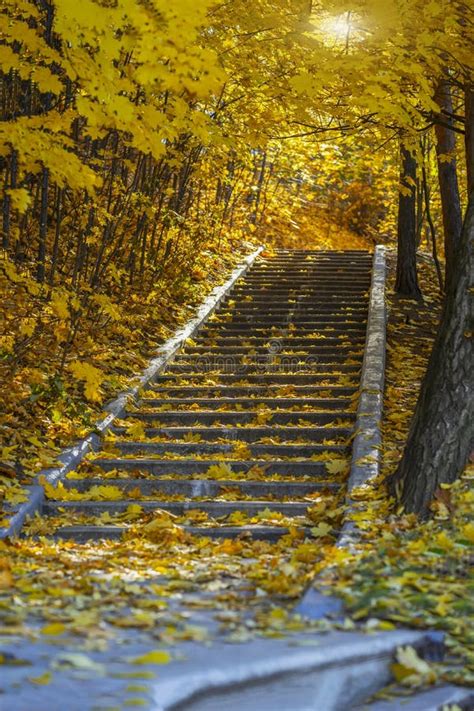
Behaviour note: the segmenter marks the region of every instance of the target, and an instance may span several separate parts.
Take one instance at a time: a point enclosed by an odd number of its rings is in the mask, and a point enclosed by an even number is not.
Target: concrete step
[[[270,542],[276,542],[283,536],[289,534],[289,529],[283,526],[253,525],[231,526],[221,525],[217,527],[212,526],[204,527],[184,525],[179,527],[192,536],[200,536],[213,539],[238,538],[248,538]],[[94,526],[64,526],[55,531],[53,537],[58,540],[72,540],[79,543],[86,543],[92,541],[120,539],[129,528],[125,526]],[[310,530],[300,526],[293,527],[301,531],[302,535],[310,535]]]
[[[365,326],[358,327],[352,326],[345,328],[327,325],[321,326],[284,326],[264,327],[247,330],[247,328],[235,328],[231,324],[223,329],[220,325],[202,329],[193,340],[199,345],[206,343],[210,345],[232,345],[239,342],[250,343],[259,337],[262,344],[270,344],[274,349],[275,345],[280,349],[285,341],[290,338],[296,341],[312,340],[316,343],[329,343],[337,341],[345,343],[354,342],[365,338]]]
[[[166,669],[154,687],[159,697],[162,711],[278,711],[351,711],[366,698],[380,690],[392,680],[390,667],[398,647],[413,646],[423,658],[433,645],[429,633],[401,629],[390,632],[374,632],[370,636],[361,632],[300,633],[296,635],[281,635],[281,639],[256,639],[244,645],[234,645],[223,642],[211,645],[196,656],[189,648],[187,660]],[[434,711],[434,707],[418,706],[415,711]],[[396,711],[404,711],[406,702],[402,699]],[[473,693],[466,689],[465,696]]]
[[[291,260],[282,260],[273,258],[271,261],[263,262],[256,262],[251,269],[244,275],[240,278],[245,279],[267,272],[274,273],[284,272],[285,274],[291,272],[300,273],[304,275],[310,274],[314,271],[320,272],[328,271],[357,272],[364,273],[370,271],[372,260],[362,260],[358,259],[352,260],[329,260],[307,259],[302,262]]]
[[[234,353],[222,354],[217,353],[191,354],[186,352],[175,356],[171,366],[191,365],[208,366],[218,365],[227,369],[230,365],[245,366],[253,366],[266,367],[270,370],[277,365],[281,367],[292,365],[308,367],[308,364],[318,364],[333,365],[344,364],[348,361],[362,361],[362,354],[355,356],[351,352],[347,353],[293,353],[285,354],[280,352],[276,353],[270,352],[257,354],[249,353],[238,354]]]
[[[233,452],[235,445],[220,443],[153,442],[141,441],[136,442],[123,440],[113,442],[113,447],[127,454],[148,453],[165,455],[169,453],[183,457],[197,455],[215,455]],[[252,456],[258,458],[258,455],[271,455],[276,458],[283,457],[310,457],[317,454],[327,453],[329,460],[332,453],[344,453],[346,448],[338,445],[304,444],[299,443],[294,445],[288,444],[249,444],[248,447]]]
[[[205,475],[211,466],[218,466],[224,464],[234,473],[246,473],[257,469],[269,476],[276,475],[290,475],[295,477],[309,475],[325,479],[327,478],[327,470],[324,462],[307,459],[299,461],[293,460],[278,461],[260,460],[224,460],[220,459],[194,460],[190,459],[184,460],[172,460],[147,457],[143,456],[126,458],[112,457],[101,457],[93,460],[93,465],[107,471],[127,471],[144,472],[150,475],[156,476],[172,474],[181,475]]]
[[[369,287],[370,279],[359,281],[351,279],[344,280],[341,274],[333,277],[325,279],[316,279],[306,282],[300,282],[296,276],[291,282],[281,284],[279,275],[267,283],[257,282],[242,282],[236,285],[231,293],[234,294],[242,294],[250,292],[258,293],[262,291],[285,294],[292,293],[297,293],[301,294],[310,293],[316,295],[323,300],[327,295],[346,296],[355,292],[365,293]]]
[[[322,322],[333,321],[344,322],[348,320],[366,322],[367,318],[367,308],[361,308],[350,312],[347,308],[341,309],[335,307],[325,310],[319,309],[310,309],[303,305],[294,304],[292,308],[282,309],[270,309],[267,305],[263,308],[256,307],[249,309],[236,309],[219,312],[219,318],[208,322],[208,324],[213,324],[219,322],[230,322],[232,319],[238,322],[258,323],[260,319],[268,317],[270,323],[274,323],[278,325],[278,321],[286,323],[289,321],[296,323],[303,320],[309,322]]]
[[[333,303],[334,301],[343,302],[348,305],[351,303],[367,303],[368,299],[368,288],[357,287],[349,288],[344,287],[336,288],[328,285],[326,288],[308,288],[268,289],[260,289],[248,287],[242,288],[237,287],[231,292],[232,300],[236,301],[240,303],[247,301],[251,302],[257,300],[270,301],[276,304],[291,304],[293,300],[297,303],[304,303],[311,302],[316,304],[320,302],[327,303]]]
[[[113,514],[125,512],[130,505],[138,504],[146,512],[161,510],[177,516],[182,516],[191,511],[201,511],[213,518],[226,517],[236,512],[241,512],[251,518],[266,510],[290,517],[305,516],[310,503],[288,502],[282,503],[265,500],[261,501],[238,501],[234,502],[218,501],[178,501],[168,502],[159,500],[155,501],[139,499],[137,500],[127,499],[125,500],[103,501],[48,501],[43,504],[42,513],[47,516],[56,516],[60,513],[66,513],[72,511],[94,516],[98,516],[106,512]]]
[[[298,275],[302,278],[307,278],[314,274],[341,274],[345,275],[350,274],[359,274],[365,277],[370,271],[370,264],[350,265],[335,265],[313,262],[308,262],[304,265],[286,263],[283,267],[280,263],[255,265],[254,268],[241,278],[242,281],[246,281],[259,278],[263,275],[268,274],[275,276],[281,274],[284,278],[288,275]]]
[[[148,496],[158,493],[168,495],[181,495],[190,498],[205,497],[210,498],[219,496],[231,490],[236,491],[243,495],[251,495],[262,500],[270,496],[276,499],[287,497],[295,498],[307,496],[322,491],[335,491],[341,487],[333,482],[281,481],[224,480],[194,479],[162,480],[113,479],[107,478],[107,485],[116,487],[127,493],[139,490],[142,495]],[[65,489],[72,489],[85,493],[93,486],[99,486],[104,484],[104,480],[100,478],[90,478],[92,479],[68,480],[64,482]],[[308,502],[309,507],[312,502]]]
[[[193,385],[175,385],[171,384],[166,386],[153,384],[147,387],[146,393],[154,393],[164,401],[168,398],[185,397],[210,398],[221,397],[225,399],[236,397],[245,397],[254,398],[278,396],[283,393],[289,392],[297,398],[305,399],[312,396],[329,396],[333,398],[352,398],[357,391],[357,386],[342,386],[336,385],[326,386],[297,384],[289,386],[278,384],[258,385],[239,385],[235,386],[223,384],[217,385],[207,385],[197,388]]]
[[[239,280],[239,283],[260,282],[267,280],[274,284],[292,277],[293,283],[297,283],[311,281],[314,283],[320,280],[335,278],[339,276],[343,279],[348,280],[352,274],[355,280],[366,280],[368,273],[370,277],[370,266],[360,265],[331,265],[313,264],[305,269],[295,265],[279,265],[264,267],[266,266],[257,267]]]
[[[211,426],[201,427],[193,425],[186,427],[145,427],[146,437],[168,437],[172,440],[181,440],[192,435],[198,436],[205,441],[211,441],[217,439],[257,443],[261,438],[279,438],[284,441],[298,440],[315,443],[328,442],[339,445],[346,442],[353,432],[353,428],[341,426],[333,427],[301,426],[295,427],[273,426],[245,427],[228,427],[224,426],[216,427]],[[126,428],[115,426],[112,431],[122,435],[126,433]]]
[[[142,398],[138,406],[152,407],[171,406],[172,410],[187,408],[195,404],[201,408],[214,410],[224,406],[234,409],[251,409],[263,405],[271,409],[303,406],[307,407],[332,409],[343,411],[351,409],[351,400],[336,398],[332,399],[322,398],[303,398],[261,397],[257,398],[227,397],[204,398],[200,397],[193,397],[191,393],[189,398],[169,398],[163,399],[147,397]]]
[[[300,282],[296,279],[285,282],[278,278],[278,285],[270,281],[266,282],[250,282],[237,285],[227,298],[240,304],[242,297],[257,295],[277,296],[281,299],[287,298],[292,299],[298,299],[304,297],[312,297],[321,301],[326,301],[339,297],[347,299],[352,296],[367,297],[367,293],[370,286],[370,279],[362,281],[352,280],[346,282],[336,275],[333,279],[324,281],[315,279],[304,283]]]
[[[303,271],[289,267],[285,268],[269,269],[262,269],[248,274],[237,283],[237,286],[243,283],[254,283],[259,284],[266,281],[269,283],[277,286],[284,280],[292,279],[292,284],[309,283],[317,284],[321,281],[333,281],[339,278],[345,283],[350,283],[352,273],[354,281],[366,281],[370,276],[370,270],[362,268],[361,269],[338,267],[334,268],[322,268],[314,266],[310,269]]]
[[[349,379],[356,384],[357,380],[357,373],[349,374],[345,373],[325,372],[319,373],[285,373],[249,374],[228,374],[218,373],[210,375],[206,373],[190,373],[180,379],[195,386],[212,385],[213,383],[220,384],[247,384],[251,385],[256,384],[278,384],[291,386],[295,385],[324,383],[323,384],[329,386],[337,385],[342,378]],[[180,378],[175,374],[164,374],[155,377],[154,382],[157,384],[174,384],[179,385]]]
[[[227,356],[246,357],[250,355],[261,356],[277,355],[286,356],[300,355],[305,356],[319,355],[324,356],[334,354],[336,358],[343,357],[348,357],[352,355],[363,356],[363,344],[355,345],[343,342],[336,348],[333,346],[324,345],[325,341],[321,340],[321,346],[313,346],[286,348],[278,344],[270,343],[266,346],[257,346],[241,344],[240,346],[219,346],[205,345],[188,346],[179,354],[174,359],[173,363],[180,359],[184,359],[189,355],[195,355],[197,356],[208,355],[212,357],[217,356]]]
[[[277,316],[267,313],[260,313],[257,315],[252,315],[237,313],[229,317],[224,317],[219,311],[219,315],[208,321],[209,325],[228,323],[245,323],[257,327],[262,323],[276,325],[287,325],[290,323],[295,325],[314,324],[317,326],[321,324],[366,324],[367,319],[366,314],[356,315],[352,314],[336,314],[332,313],[325,315],[308,314],[303,308],[300,313],[293,313],[290,309],[286,314]]]
[[[306,259],[302,262],[291,260],[272,258],[271,261],[254,263],[253,267],[241,278],[244,279],[267,272],[276,273],[280,271],[284,273],[292,272],[306,274],[316,271],[331,271],[358,272],[365,273],[371,269],[372,259],[334,260]]]
[[[275,359],[273,363],[267,360],[255,363],[238,363],[236,359],[224,358],[212,361],[204,356],[192,362],[177,361],[168,366],[164,372],[165,375],[173,374],[182,375],[185,379],[196,374],[238,374],[242,378],[252,374],[270,374],[275,373],[292,375],[296,373],[320,375],[324,373],[354,374],[360,371],[362,359],[350,358],[351,363],[347,364],[344,360],[336,362],[321,361],[318,357],[308,357],[304,361],[300,358],[285,358]]]
[[[292,308],[288,308],[285,312],[271,312],[266,309],[251,313],[239,310],[238,311],[218,312],[214,318],[209,320],[207,324],[223,323],[227,323],[233,320],[237,322],[245,322],[251,324],[257,324],[268,319],[268,323],[273,323],[277,325],[280,323],[286,323],[290,320],[293,323],[329,323],[334,322],[341,323],[354,322],[358,323],[367,321],[367,313],[361,309],[360,312],[354,313],[346,310],[342,313],[335,310],[328,311],[323,313],[307,309],[297,305]]]
[[[271,257],[264,254],[262,254],[256,264],[267,263],[270,258],[272,262],[279,259],[299,259],[302,257],[315,257],[326,260],[327,259],[335,260],[343,258],[348,260],[354,258],[371,258],[371,254],[367,249],[341,250],[332,250],[297,248],[293,249],[279,248],[272,251]]]
[[[265,313],[271,315],[285,315],[289,312],[305,313],[312,317],[320,315],[320,316],[329,315],[333,313],[340,315],[367,315],[367,305],[360,304],[352,306],[345,304],[336,304],[306,305],[301,305],[297,302],[289,303],[284,304],[277,303],[266,306]],[[251,302],[238,302],[240,303],[228,306],[224,305],[217,313],[222,317],[239,313],[245,315],[259,315],[261,311],[258,305]]]
[[[285,291],[279,294],[274,292],[270,293],[266,292],[263,293],[255,289],[251,290],[241,289],[238,291],[229,292],[228,301],[234,302],[238,307],[243,306],[255,305],[257,303],[264,303],[270,306],[278,307],[282,308],[296,304],[306,305],[318,308],[321,306],[329,306],[344,307],[357,306],[362,307],[368,305],[368,293],[364,291],[360,293],[335,292],[333,291],[322,294],[318,291],[311,291],[305,292],[294,290],[293,292]]]
[[[324,297],[327,293],[346,295],[357,293],[361,295],[366,293],[370,286],[370,278],[366,279],[346,278],[340,275],[336,275],[325,279],[316,277],[306,281],[302,281],[296,278],[285,281],[280,277],[276,277],[277,285],[271,277],[268,281],[260,280],[254,282],[250,281],[237,285],[231,293],[236,294],[262,293],[288,295],[288,294],[297,295],[312,294]]]
[[[329,293],[322,296],[317,293],[311,294],[264,294],[256,292],[249,294],[240,294],[231,292],[229,299],[243,306],[261,304],[263,308],[268,306],[281,307],[285,307],[289,305],[311,306],[318,309],[320,306],[343,307],[357,306],[362,307],[367,306],[368,302],[368,294],[345,294]]]
[[[366,269],[357,269],[351,270],[343,269],[318,269],[314,268],[306,273],[295,270],[263,270],[252,276],[250,275],[238,282],[234,288],[239,288],[243,286],[252,286],[256,288],[267,287],[272,288],[276,288],[284,286],[290,286],[294,288],[300,287],[316,287],[320,285],[324,286],[328,284],[332,284],[345,286],[358,285],[367,285],[370,281],[370,273],[368,277]]]
[[[350,278],[352,274],[355,279],[366,279],[370,274],[370,265],[324,265],[315,263],[310,266],[296,265],[266,265],[257,266],[241,278],[239,282],[259,281],[267,277],[272,279],[273,283],[279,282],[279,279],[287,279],[292,276],[295,282],[302,280],[316,279],[340,275],[343,278]]]
[[[300,281],[311,280],[317,281],[320,278],[330,278],[336,276],[340,276],[343,278],[349,278],[351,274],[357,279],[366,279],[370,271],[371,265],[359,264],[320,264],[314,263],[306,267],[299,265],[281,264],[256,266],[240,279],[238,283],[271,279],[273,283],[279,283],[279,279],[287,279],[291,276],[296,284]]]
[[[280,325],[286,330],[290,324],[292,329],[297,332],[307,332],[333,330],[333,329],[346,334],[350,334],[353,331],[365,332],[366,328],[365,320],[361,322],[348,320],[342,322],[332,319],[327,321],[306,320],[295,322],[278,324],[266,323],[252,323],[244,321],[218,321],[210,322],[200,330],[200,333],[212,331],[226,330],[231,331],[245,331],[249,333],[277,330]]]
[[[129,417],[144,421],[167,424],[191,424],[195,423],[206,424],[227,423],[225,424],[240,425],[254,423],[265,411],[255,410],[248,411],[210,411],[202,410],[180,411],[163,411],[157,410],[145,411],[141,410],[125,413]],[[341,420],[349,422],[355,421],[355,413],[337,410],[326,412],[303,411],[276,411],[271,413],[264,424],[293,424],[297,426],[301,420],[322,425]]]
[[[221,335],[211,338],[206,337],[199,331],[193,339],[198,347],[212,346],[216,348],[242,346],[249,347],[296,348],[303,348],[309,346],[320,346],[333,347],[337,348],[341,345],[350,345],[356,347],[364,346],[365,340],[365,334],[351,334],[350,337],[344,334],[339,334],[336,336],[331,333],[327,334],[320,334],[316,337],[310,335],[302,336],[295,336],[291,334],[277,334],[269,336],[241,335]]]
[[[287,288],[294,289],[303,288],[324,290],[328,286],[335,286],[340,291],[346,288],[367,287],[370,283],[371,274],[362,270],[352,274],[347,270],[315,270],[305,275],[300,272],[292,272],[284,270],[273,272],[261,272],[253,276],[249,276],[235,284],[234,291],[247,287],[256,289],[265,288],[278,290]]]
[[[338,338],[351,340],[353,336],[362,337],[366,332],[366,325],[356,325],[340,326],[336,324],[319,324],[316,328],[315,324],[300,324],[288,326],[263,326],[249,328],[249,324],[242,323],[238,324],[217,324],[213,326],[203,327],[199,332],[199,337],[214,340],[222,338],[234,338],[246,340],[255,336],[264,337],[267,341],[271,339],[282,339],[286,337],[293,337],[298,338],[313,337],[322,340],[329,338]]]

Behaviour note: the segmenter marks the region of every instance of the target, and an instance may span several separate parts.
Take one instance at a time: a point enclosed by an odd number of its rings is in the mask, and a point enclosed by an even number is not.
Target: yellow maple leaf
[[[123,517],[126,520],[133,520],[139,518],[143,513],[143,509],[141,505],[134,503],[136,504],[130,504],[127,508]]]
[[[93,485],[86,493],[86,497],[91,500],[118,500],[124,498],[124,493],[119,487],[111,485]]]
[[[10,198],[12,208],[18,210],[22,214],[27,210],[31,203],[31,196],[28,191],[24,188],[11,188],[4,191]]]
[[[144,425],[141,421],[137,420],[130,423],[132,424],[127,425],[127,434],[131,437],[136,440],[140,440],[145,439],[146,435]]]
[[[50,483],[47,479],[45,475],[39,475],[38,480],[39,484],[43,487],[46,498],[56,500],[66,500],[70,494],[73,490],[67,490],[64,486],[60,480],[55,487],[51,482]]]
[[[52,674],[49,670],[44,673],[36,677],[28,677],[28,681],[36,685],[46,685],[50,683],[52,679]]]
[[[397,662],[391,665],[392,672],[396,680],[401,684],[412,687],[417,687],[426,684],[431,684],[435,682],[437,677],[433,668],[426,662],[419,657],[415,649],[411,646],[406,646],[398,649],[396,654]]]
[[[65,294],[60,292],[55,292],[52,297],[50,304],[51,308],[54,313],[59,319],[64,320],[68,319],[70,315],[69,308],[67,302],[67,298]]]
[[[222,479],[227,478],[233,478],[233,472],[230,466],[226,462],[222,462],[215,465],[211,465],[206,472],[206,476],[210,478]]]
[[[202,436],[198,434],[194,434],[190,432],[184,435],[182,439],[184,442],[193,443],[197,443],[201,441],[202,440]]]
[[[461,530],[462,534],[462,537],[468,541],[474,544],[474,524],[470,522],[465,525],[464,526]]]
[[[131,660],[133,664],[143,665],[150,664],[168,664],[171,660],[171,656],[168,651],[160,650],[154,650],[142,655],[137,657]]]
[[[343,459],[335,459],[325,464],[328,473],[333,474],[337,474],[342,473],[347,471],[348,465],[347,460]]]
[[[324,522],[320,522],[316,527],[311,528],[311,534],[315,537],[323,537],[331,534],[332,526]]]
[[[26,318],[21,321],[18,330],[21,335],[30,336],[34,333],[36,325],[36,320],[31,318]]]
[[[84,392],[87,399],[91,401],[98,401],[101,399],[100,386],[103,381],[104,377],[103,373],[97,368],[89,363],[76,360],[70,363],[68,367],[76,379],[84,381]]]
[[[65,632],[66,628],[64,624],[59,622],[54,622],[56,623],[51,623],[46,625],[41,629],[41,633],[45,635],[54,636],[62,634]]]
[[[437,534],[434,540],[436,546],[438,546],[444,550],[450,550],[454,547],[454,543],[449,537],[445,530]]]

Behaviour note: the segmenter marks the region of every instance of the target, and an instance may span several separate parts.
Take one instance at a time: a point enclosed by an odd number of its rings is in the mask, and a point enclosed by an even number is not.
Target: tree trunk
[[[402,144],[401,151],[402,164],[401,179],[401,190],[399,194],[398,217],[398,235],[397,268],[395,289],[396,293],[407,298],[420,299],[421,297],[417,276],[416,253],[417,226],[416,221],[416,160]]]
[[[437,154],[439,184],[443,219],[445,256],[445,283],[449,284],[453,274],[453,263],[456,246],[459,241],[462,228],[462,217],[457,174],[457,168],[455,152],[456,147],[455,134],[451,127],[453,123],[452,114],[453,110],[450,85],[448,80],[444,79],[439,82],[434,98],[442,110],[441,117],[443,124],[437,123],[435,127],[437,142],[436,150]]]
[[[10,195],[5,191],[9,187],[13,189],[16,189],[17,173],[17,153],[13,149],[11,156],[9,175],[6,171],[4,196],[3,199],[3,249],[7,250],[10,245],[10,231],[11,209],[11,200]],[[8,176],[10,184],[8,186]]]
[[[37,279],[40,283],[44,282],[45,277],[46,243],[48,223],[48,202],[49,180],[49,170],[44,167],[42,173],[41,192],[41,202],[39,220],[39,240],[37,264]]]
[[[474,84],[466,84],[465,91],[465,148],[466,158],[468,194],[471,194],[474,189]]]
[[[391,479],[391,487],[403,504],[405,511],[427,515],[430,503],[441,483],[451,483],[461,475],[473,446],[474,398],[472,368],[472,321],[474,269],[474,193],[472,191],[460,242],[455,253],[453,277],[448,288],[441,323],[422,385],[403,456],[397,469]]]
[[[440,291],[443,292],[444,288],[443,277],[437,251],[436,232],[431,213],[430,198],[427,175],[426,168],[424,165],[422,171],[422,181],[424,196],[427,221],[431,238],[432,254],[437,274]]]

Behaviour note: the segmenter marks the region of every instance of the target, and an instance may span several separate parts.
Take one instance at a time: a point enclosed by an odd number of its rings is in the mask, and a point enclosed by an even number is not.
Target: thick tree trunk
[[[435,95],[435,99],[442,111],[441,116],[442,123],[437,123],[435,127],[437,142],[436,148],[438,163],[438,171],[441,201],[444,232],[445,262],[445,283],[449,284],[453,274],[453,263],[456,246],[460,238],[462,226],[462,216],[458,183],[455,151],[456,147],[455,134],[451,127],[453,123],[451,116],[453,110],[450,85],[448,80],[444,79],[439,82]]]
[[[396,293],[408,298],[421,299],[417,276],[416,251],[417,226],[416,221],[416,159],[402,145],[401,150],[402,165],[401,176],[401,190],[399,194],[398,219],[398,235],[397,268],[395,289]]]
[[[463,472],[473,445],[474,393],[472,369],[473,356],[472,337],[473,325],[472,321],[474,273],[474,193],[472,191],[460,242],[455,253],[453,277],[448,288],[441,323],[421,389],[403,456],[397,470],[391,480],[391,485],[404,507],[405,511],[426,515],[430,504],[440,484],[453,482]]]
[[[474,84],[466,84],[465,91],[465,148],[466,158],[467,178],[468,194],[471,194],[474,189]]]

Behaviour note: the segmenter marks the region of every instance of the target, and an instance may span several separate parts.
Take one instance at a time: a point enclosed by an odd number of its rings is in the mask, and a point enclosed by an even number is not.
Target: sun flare
[[[322,21],[320,26],[321,30],[326,37],[340,42],[345,42],[349,37],[351,32],[352,26],[351,16],[350,13],[346,13],[336,16],[329,16]]]

